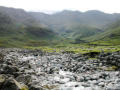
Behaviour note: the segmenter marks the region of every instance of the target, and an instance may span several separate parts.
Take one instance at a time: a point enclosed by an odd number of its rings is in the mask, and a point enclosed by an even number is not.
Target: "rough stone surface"
[[[90,59],[88,58],[88,54],[86,55],[77,54],[66,52],[68,53],[46,53],[39,50],[32,50],[12,49],[0,49],[0,90],[19,90],[18,86],[15,83],[13,79],[15,79],[20,85],[24,84],[28,86],[30,90],[120,90],[120,63],[120,52],[95,54],[99,58],[94,59]],[[92,55],[92,54],[93,53],[89,54]]]

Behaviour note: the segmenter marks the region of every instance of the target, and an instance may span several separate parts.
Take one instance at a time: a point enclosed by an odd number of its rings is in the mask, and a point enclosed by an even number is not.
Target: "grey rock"
[[[45,90],[41,87],[37,86],[30,86],[30,89],[28,90]]]
[[[105,85],[105,83],[104,82],[100,82],[98,85],[102,87],[106,86]]]
[[[21,82],[27,85],[30,83],[31,83],[31,76],[29,75],[20,75],[15,79],[19,82]]]

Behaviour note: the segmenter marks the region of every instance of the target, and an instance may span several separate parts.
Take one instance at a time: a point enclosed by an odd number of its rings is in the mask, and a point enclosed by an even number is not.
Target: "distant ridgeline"
[[[10,8],[4,7],[0,7],[0,47],[13,47],[32,46],[42,46],[55,45],[61,43],[68,43],[77,44],[82,43],[93,42],[97,43],[99,42],[104,43],[108,43],[112,44],[113,43],[119,45],[120,43],[120,23],[119,18],[120,20],[120,14],[109,14],[99,11],[93,10],[85,12],[73,11],[64,10],[64,11],[53,14],[52,15],[46,14],[39,12],[27,12],[21,9]]]

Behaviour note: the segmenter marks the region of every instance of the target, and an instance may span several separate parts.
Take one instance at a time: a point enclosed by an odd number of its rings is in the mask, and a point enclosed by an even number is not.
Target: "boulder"
[[[30,83],[31,83],[31,76],[29,75],[22,75],[24,74],[20,75],[15,79],[19,82],[21,82],[27,85]]]

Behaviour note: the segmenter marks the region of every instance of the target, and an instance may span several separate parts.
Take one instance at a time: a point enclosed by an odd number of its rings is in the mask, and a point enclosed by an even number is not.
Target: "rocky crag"
[[[39,50],[33,50],[13,49],[2,49],[1,47],[0,52],[0,90],[120,90],[120,74],[119,70],[120,64],[120,52],[108,53],[101,53],[94,58],[90,58],[88,55],[75,54],[71,53],[49,53],[43,52]]]

